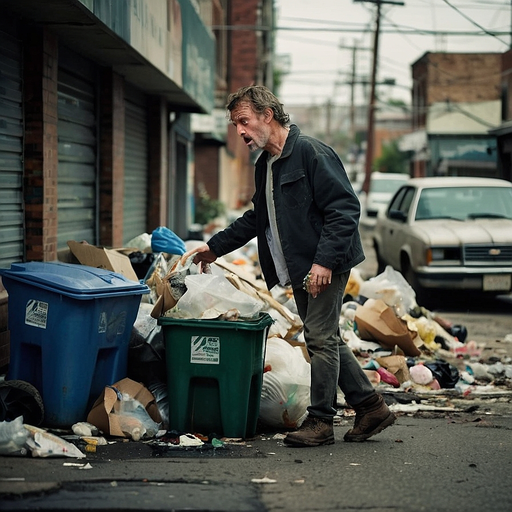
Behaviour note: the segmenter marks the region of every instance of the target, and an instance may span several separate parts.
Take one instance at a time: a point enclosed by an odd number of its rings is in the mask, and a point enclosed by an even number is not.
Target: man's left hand
[[[308,288],[308,292],[315,298],[328,287],[331,283],[332,274],[332,270],[317,264],[313,264],[309,273]]]

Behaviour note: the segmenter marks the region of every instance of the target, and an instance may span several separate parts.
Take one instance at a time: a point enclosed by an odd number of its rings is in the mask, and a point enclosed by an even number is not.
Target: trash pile
[[[93,404],[86,419],[72,426],[73,434],[60,437],[38,427],[43,421],[42,401],[37,391],[15,407],[7,399],[0,402],[0,455],[64,456],[82,458],[107,442],[103,436],[180,447],[200,447],[206,443],[220,448],[225,441],[210,432],[179,432],[169,430],[169,408],[167,392],[168,355],[160,318],[189,319],[225,322],[250,321],[263,313],[269,314],[273,321],[267,332],[258,420],[267,428],[286,430],[299,427],[305,417],[310,398],[310,363],[292,290],[278,286],[269,291],[260,275],[255,241],[209,265],[194,265],[193,259],[200,241],[183,241],[167,228],[161,226],[150,235],[144,234],[129,242],[128,256],[139,279],[149,287],[150,292],[143,296],[130,337],[126,378],[108,384]],[[340,318],[340,332],[345,343],[351,348],[374,387],[386,395],[402,396],[394,411],[408,411],[399,404],[415,402],[417,406],[433,397],[448,393],[460,398],[501,394],[512,397],[512,361],[509,356],[483,361],[480,347],[468,338],[467,328],[455,325],[417,304],[414,291],[399,272],[387,267],[383,273],[364,281],[356,268],[351,273]],[[339,390],[338,399],[340,415],[352,415],[351,408]],[[512,342],[512,333],[505,340]]]

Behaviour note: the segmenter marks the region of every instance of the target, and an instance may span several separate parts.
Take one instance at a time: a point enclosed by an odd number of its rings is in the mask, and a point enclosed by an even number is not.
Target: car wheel
[[[377,264],[377,275],[378,275],[384,272],[386,265],[380,254],[379,249],[377,243],[374,242],[374,248]]]
[[[419,306],[423,306],[427,307],[430,297],[428,292],[420,285],[416,275],[408,258],[403,256],[401,264],[403,276],[413,289],[416,295],[416,301]]]

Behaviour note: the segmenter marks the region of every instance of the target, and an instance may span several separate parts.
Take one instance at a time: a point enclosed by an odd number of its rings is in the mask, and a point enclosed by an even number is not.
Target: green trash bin
[[[267,334],[273,319],[266,313],[262,313],[257,319],[248,321],[235,321],[184,319],[160,317],[158,322],[162,327],[165,341],[169,411],[169,429],[209,435],[214,433],[219,436],[243,438],[251,437],[255,434],[259,412]]]

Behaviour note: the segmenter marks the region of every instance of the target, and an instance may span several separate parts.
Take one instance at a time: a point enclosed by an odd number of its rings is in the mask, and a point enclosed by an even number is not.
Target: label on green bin
[[[190,362],[198,364],[220,364],[220,338],[212,336],[191,336],[191,353]]]

